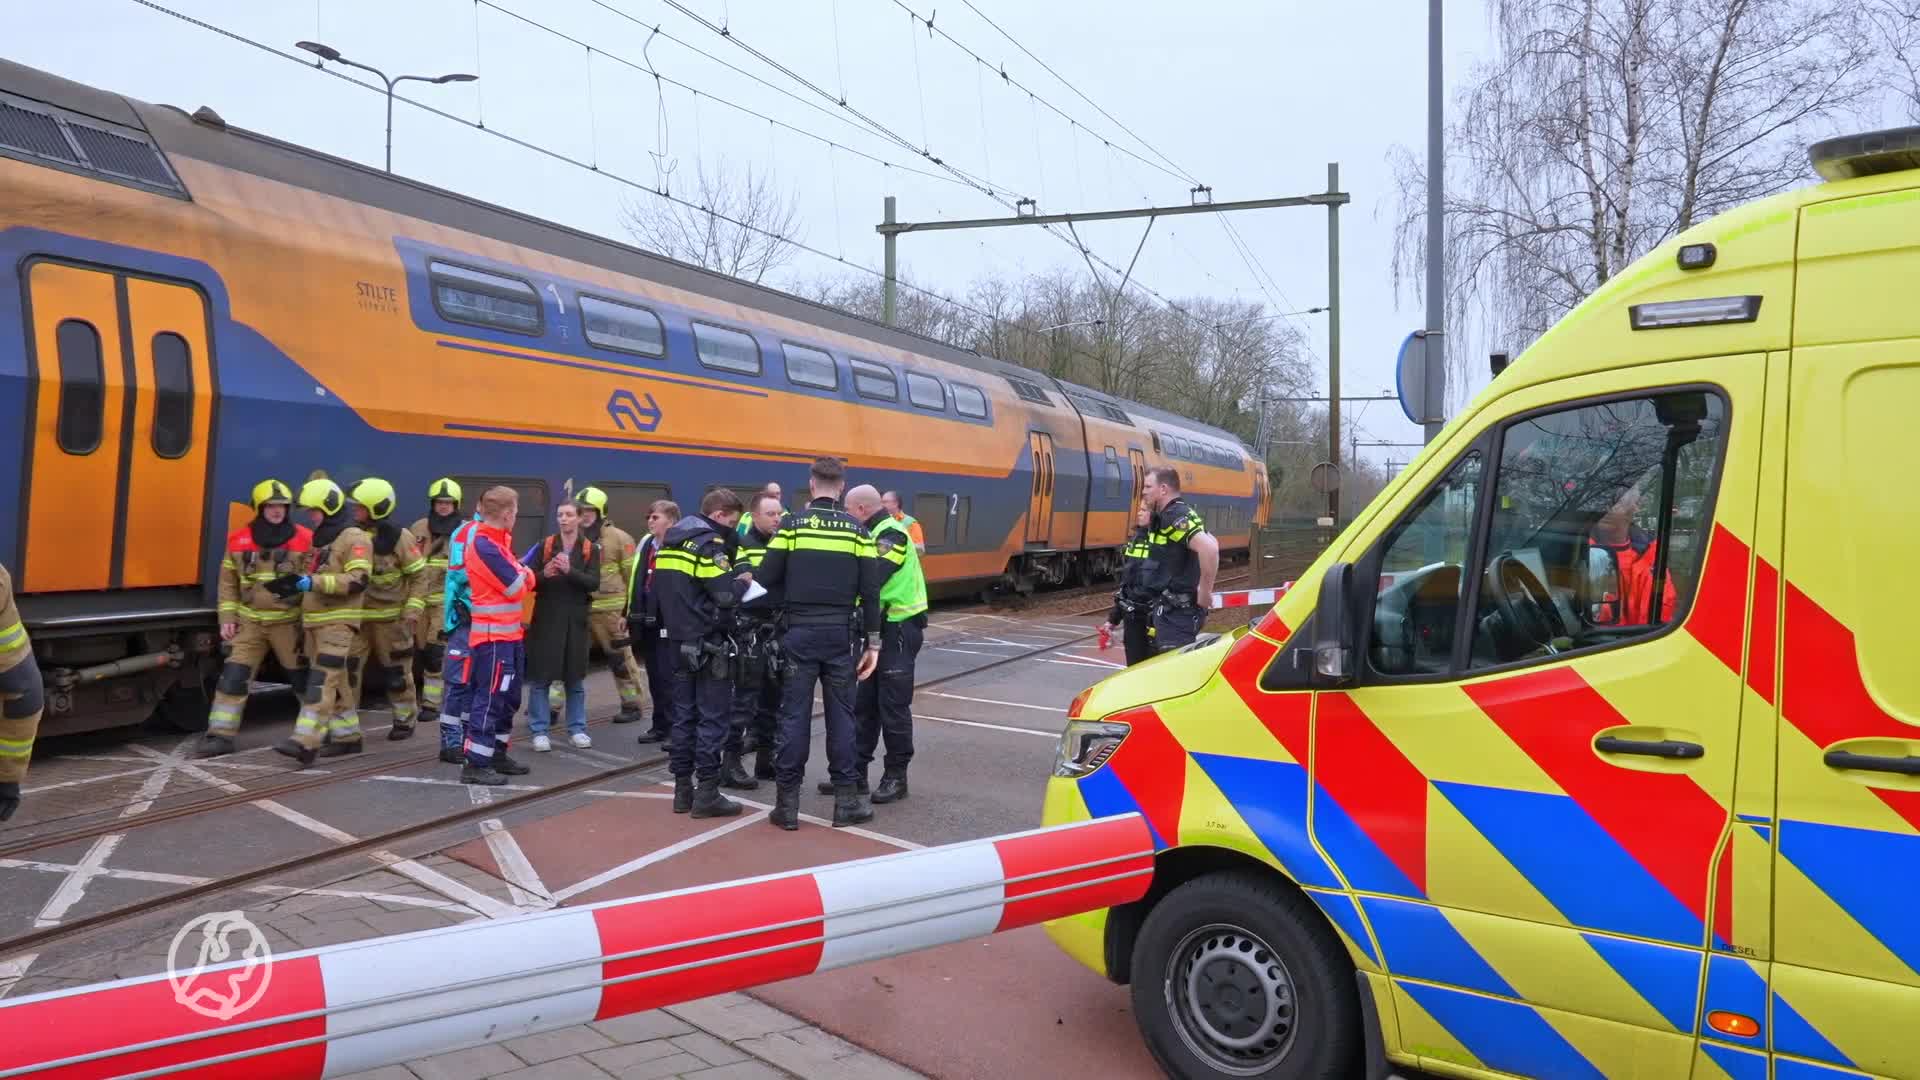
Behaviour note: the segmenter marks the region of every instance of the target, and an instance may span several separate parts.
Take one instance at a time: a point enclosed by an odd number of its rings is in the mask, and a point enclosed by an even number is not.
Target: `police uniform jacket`
[[[1193,537],[1206,530],[1199,513],[1181,499],[1175,498],[1154,516],[1149,535],[1149,548],[1145,571],[1147,587],[1154,596],[1170,594],[1176,597],[1184,595],[1189,601],[1195,600],[1200,574],[1199,557],[1187,545]]]
[[[1155,598],[1147,583],[1151,527],[1136,528],[1123,550],[1123,562],[1120,572],[1115,604],[1107,618],[1110,624],[1119,624],[1126,613],[1121,604],[1122,600],[1132,604],[1149,603]]]
[[[856,604],[860,607],[862,631],[869,636],[880,633],[883,615],[879,600],[880,573],[875,543],[868,531],[833,498],[824,497],[813,500],[802,512],[784,515],[781,529],[770,542],[756,578],[768,588],[784,585],[787,617],[790,625],[848,625]]]
[[[652,591],[667,638],[676,641],[695,641],[730,628],[732,611],[746,587],[733,571],[737,535],[720,527],[703,515],[695,514],[684,517],[666,532],[656,559]]]
[[[739,614],[757,620],[767,620],[776,617],[783,603],[784,586],[770,586],[761,579],[765,554],[773,538],[759,531],[758,527],[751,527],[740,538],[735,562],[736,570],[752,573],[755,582],[766,588],[766,594],[749,601],[743,600],[739,608]]]

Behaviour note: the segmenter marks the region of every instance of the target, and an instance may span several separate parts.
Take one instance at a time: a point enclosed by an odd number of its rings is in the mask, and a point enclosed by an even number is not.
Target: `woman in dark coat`
[[[601,582],[600,550],[579,532],[577,506],[566,501],[554,508],[558,530],[528,550],[521,561],[535,570],[537,593],[532,621],[525,636],[525,683],[528,690],[529,726],[537,753],[552,749],[548,736],[559,692],[554,683],[563,684],[567,724],[573,746],[581,748],[592,746],[587,732],[585,681],[591,640],[588,625],[593,595]]]

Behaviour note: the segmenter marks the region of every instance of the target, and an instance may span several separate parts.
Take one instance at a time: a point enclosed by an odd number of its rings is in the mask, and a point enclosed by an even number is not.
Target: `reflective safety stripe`
[[[344,571],[349,573],[357,570],[372,571],[372,564],[370,560],[362,559],[354,559],[346,562],[344,566]]]
[[[218,610],[220,614],[236,613],[239,609],[237,602],[231,601],[222,601],[218,606]]]
[[[431,568],[440,569],[446,569],[449,565],[449,559],[445,557],[433,557],[426,560],[426,565]]]
[[[404,605],[405,610],[410,613],[417,612],[425,609],[426,603],[425,598],[409,598]]]
[[[390,621],[400,618],[404,609],[398,605],[393,607],[364,607],[360,609],[361,616],[367,621]]]
[[[593,600],[591,610],[596,612],[609,611],[619,611],[625,608],[627,601],[625,596],[613,596]]]
[[[522,604],[500,604],[498,605],[474,605],[469,608],[470,613],[475,616],[495,616],[512,613],[516,615],[522,611]]]
[[[22,623],[17,622],[0,628],[0,652],[10,651],[23,647],[27,642],[25,629]]]
[[[416,558],[416,559],[404,565],[400,569],[400,573],[407,575],[415,574],[419,572],[427,566],[427,561],[424,559]]]
[[[27,757],[31,752],[34,741],[31,737],[26,739],[0,739],[0,757]]]
[[[343,608],[339,609],[303,612],[302,618],[305,625],[310,626],[325,624],[348,623],[360,623],[363,618],[362,608]]]
[[[301,617],[301,611],[297,609],[257,609],[242,605],[236,605],[237,613],[245,616],[253,622],[264,624],[275,624],[295,621]]]
[[[404,576],[402,571],[391,571],[387,572],[370,574],[369,579],[370,584],[377,586],[382,586],[398,584]]]

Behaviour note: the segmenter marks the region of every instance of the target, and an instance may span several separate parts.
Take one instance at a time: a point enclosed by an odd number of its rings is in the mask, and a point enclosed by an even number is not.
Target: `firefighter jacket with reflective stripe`
[[[398,539],[392,551],[385,554],[375,551],[363,608],[363,622],[385,622],[414,617],[425,608],[427,560],[414,536],[408,530],[399,530]]]
[[[732,612],[746,586],[737,577],[732,563],[738,539],[703,515],[685,516],[667,531],[657,554],[653,587],[663,625],[669,638],[676,641],[697,640],[732,629]]]
[[[317,565],[309,572],[311,588],[304,596],[302,615],[303,625],[308,628],[333,624],[357,625],[361,622],[365,594],[372,569],[371,537],[357,526],[343,529],[325,550],[315,554]]]
[[[262,624],[292,623],[300,618],[299,598],[280,599],[264,586],[283,574],[307,575],[312,567],[312,531],[304,526],[295,525],[293,535],[284,546],[263,549],[255,539],[250,525],[237,529],[228,536],[218,584],[219,619],[223,622],[249,621]]]
[[[0,567],[0,718],[15,722],[0,737],[0,776],[16,784],[24,774],[33,747],[36,724],[20,723],[25,718],[37,718],[42,708],[44,690],[41,674],[33,655],[31,644],[14,600],[10,575],[4,567]]]
[[[926,587],[918,550],[906,525],[882,511],[869,525],[874,542],[881,580],[878,596],[887,622],[899,622],[924,613],[928,607]]]
[[[1200,574],[1199,557],[1187,546],[1193,537],[1206,531],[1199,513],[1181,499],[1176,498],[1154,516],[1148,539],[1149,549],[1146,585],[1153,594],[1169,593],[1186,595],[1190,599],[1196,594]]]
[[[466,550],[479,523],[477,517],[459,525],[448,538],[448,567],[443,581],[444,597],[442,605],[443,633],[450,635],[470,618],[470,591],[464,563]]]
[[[482,522],[475,526],[464,552],[464,570],[469,591],[471,623],[468,642],[475,647],[490,642],[518,642],[524,639],[523,610],[526,595],[533,585],[534,574],[515,558],[511,550],[511,538],[507,532]]]
[[[637,544],[631,535],[609,522],[603,522],[598,539],[601,561],[599,587],[594,591],[591,610],[595,612],[619,612],[625,610],[628,601],[629,583],[634,572]]]
[[[766,593],[751,600],[743,600],[739,609],[740,614],[763,620],[774,617],[782,606],[783,588],[768,586],[761,578],[765,554],[773,537],[761,533],[757,527],[751,527],[741,536],[735,560],[736,570],[750,572],[756,582],[766,589]]]
[[[408,530],[418,545],[426,561],[422,575],[425,582],[424,608],[429,611],[437,611],[444,606],[445,580],[449,564],[450,537],[434,537],[431,532],[430,519],[423,517]]]
[[[756,579],[769,588],[784,584],[787,616],[791,625],[849,625],[857,605],[860,609],[863,633],[877,635],[883,621],[878,595],[880,577],[876,548],[871,534],[831,497],[815,498],[802,512],[785,514],[780,530],[769,544]]]

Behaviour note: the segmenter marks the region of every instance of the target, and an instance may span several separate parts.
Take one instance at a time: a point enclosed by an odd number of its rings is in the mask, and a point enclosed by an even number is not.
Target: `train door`
[[[36,392],[25,436],[29,461],[18,579],[21,592],[55,592],[196,584],[200,577],[212,416],[213,378],[205,300],[194,287],[38,259],[28,266],[29,333]],[[155,538],[194,537],[189,544]]]
[[[1053,443],[1050,435],[1040,432],[1031,432],[1030,439],[1033,460],[1031,489],[1026,538],[1028,545],[1047,545],[1051,540],[1054,484],[1054,466]]]
[[[1132,473],[1132,497],[1128,507],[1130,530],[1133,510],[1137,508],[1144,496],[1145,473],[1147,468],[1143,450],[1132,448],[1128,451]]]

